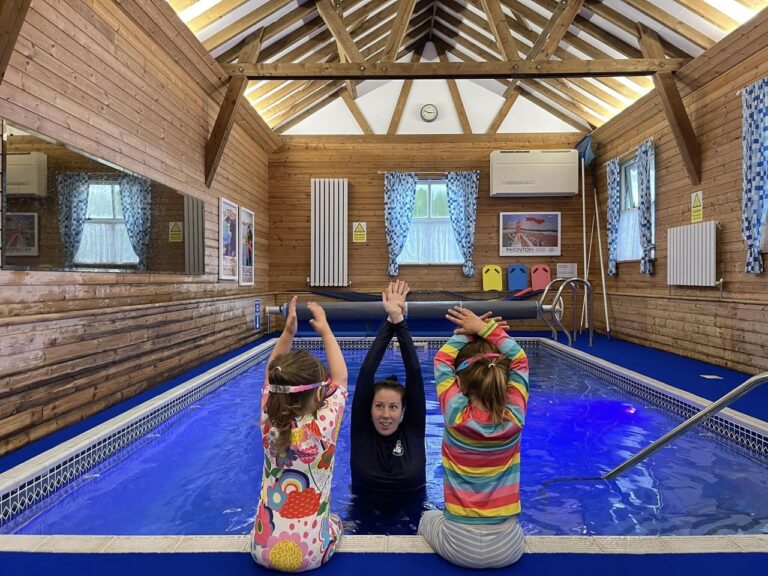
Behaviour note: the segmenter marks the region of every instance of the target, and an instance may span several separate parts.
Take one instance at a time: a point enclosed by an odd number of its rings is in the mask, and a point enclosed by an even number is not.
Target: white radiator
[[[310,286],[348,286],[347,218],[348,194],[348,179],[328,179],[312,178],[311,183],[311,271],[309,281]]]
[[[716,235],[718,223],[713,221],[671,228],[668,229],[668,239],[667,244],[668,252],[667,285],[694,286],[714,286],[719,285],[716,275]]]

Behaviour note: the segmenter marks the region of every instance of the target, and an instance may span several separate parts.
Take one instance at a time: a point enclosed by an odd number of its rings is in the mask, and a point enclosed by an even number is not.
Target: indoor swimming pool
[[[533,340],[527,344],[531,367],[530,403],[522,443],[521,472],[522,526],[528,535],[676,535],[757,534],[768,532],[768,469],[765,458],[734,446],[704,428],[691,432],[614,481],[576,480],[601,475],[678,424],[681,418],[609,382],[550,346],[533,346]],[[141,535],[248,534],[253,522],[261,478],[262,446],[258,420],[264,364],[262,360],[157,426],[125,450],[119,452],[0,527],[0,533],[28,534]],[[336,451],[332,509],[343,518],[347,534],[414,534],[422,510],[443,506],[440,446],[443,426],[434,388],[432,361],[436,340],[429,347],[418,348],[427,393],[427,485],[425,491],[404,501],[403,496],[373,500],[349,494],[349,413],[355,378],[366,348],[345,349],[350,375],[350,396]],[[396,375],[405,379],[398,350],[388,350],[378,376]]]

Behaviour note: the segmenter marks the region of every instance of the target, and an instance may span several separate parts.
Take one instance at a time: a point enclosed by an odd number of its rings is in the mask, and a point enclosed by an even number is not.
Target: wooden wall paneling
[[[686,105],[701,145],[701,184],[691,186],[660,103],[654,94],[650,94],[595,132],[600,154],[597,181],[601,202],[605,206],[605,160],[623,153],[648,137],[653,137],[656,150],[656,174],[657,206],[656,219],[657,251],[656,276],[640,276],[638,262],[620,263],[618,278],[607,278],[612,332],[622,338],[751,373],[768,369],[765,346],[768,341],[768,327],[764,319],[768,301],[764,275],[751,275],[744,272],[746,253],[741,235],[741,100],[738,89],[768,75],[768,50],[760,39],[768,32],[768,19],[760,13],[761,23],[749,22],[682,70],[679,78]],[[670,287],[666,285],[666,228],[690,223],[691,192],[702,190],[704,195],[704,220],[718,219],[723,226],[718,237],[718,274],[726,281],[722,298],[717,288]],[[599,271],[593,266],[591,272],[594,277]],[[744,44],[744,38],[752,38],[752,43]],[[727,68],[721,68],[723,62],[729,63]]]
[[[205,202],[205,275],[0,271],[0,455],[163,381],[198,363],[253,340],[253,297],[271,305],[272,297],[267,293],[269,208],[267,192],[268,158],[249,118],[238,117],[211,191],[203,186],[203,146],[218,109],[217,100],[200,85],[200,77],[212,64],[177,29],[163,7],[152,3],[146,8],[172,31],[162,46],[153,41],[115,3],[99,0],[92,3],[43,0],[33,3],[9,64],[10,81],[0,84],[0,116],[197,198]],[[217,280],[218,244],[218,197],[222,195],[254,210],[256,217],[256,285],[248,288]],[[189,61],[197,59],[190,71],[168,54],[173,41]]]
[[[19,34],[27,13],[30,4],[30,0],[0,0],[0,83],[2,82]]]
[[[297,137],[287,138],[285,147],[270,156],[270,203],[272,207],[270,219],[271,291],[292,291],[305,289],[309,266],[309,179],[313,177],[347,177],[350,182],[349,220],[368,222],[368,243],[350,245],[350,279],[355,290],[377,292],[387,281],[387,252],[383,226],[383,176],[378,171],[395,170],[431,171],[480,169],[479,211],[474,261],[477,269],[488,263],[508,264],[518,260],[530,263],[537,261],[581,261],[581,227],[580,202],[579,198],[491,199],[488,190],[489,152],[495,149],[518,148],[571,148],[579,138],[579,133],[554,135],[509,134],[493,138],[478,136],[407,137],[303,138]],[[563,257],[554,259],[502,258],[498,255],[498,212],[520,210],[559,211],[563,213]],[[414,290],[478,290],[480,286],[479,274],[473,279],[463,278],[460,266],[402,266],[400,276],[411,284]]]

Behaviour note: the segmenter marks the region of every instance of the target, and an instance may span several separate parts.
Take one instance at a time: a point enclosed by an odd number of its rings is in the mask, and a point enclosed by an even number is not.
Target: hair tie
[[[278,366],[274,366],[276,367],[274,368],[280,372],[282,372],[282,368],[279,364]]]
[[[478,360],[486,358],[497,359],[501,356],[499,353],[480,353],[482,354],[477,354],[462,362],[459,365],[456,369],[456,372],[462,371],[470,366]],[[488,364],[491,366],[495,366],[495,362]]]
[[[324,386],[329,385],[331,381],[329,378],[324,381],[309,384],[292,386],[290,385],[278,385],[270,384],[267,389],[270,393],[289,394],[294,394],[318,388]]]

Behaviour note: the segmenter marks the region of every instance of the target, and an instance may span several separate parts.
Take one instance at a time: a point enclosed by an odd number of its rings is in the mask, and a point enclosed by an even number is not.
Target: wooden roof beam
[[[174,10],[178,13],[184,10],[196,2],[198,0],[169,0],[169,3]]]
[[[573,127],[580,132],[584,132],[585,128],[589,126],[588,122],[582,119],[583,124],[536,96],[531,92],[521,91],[521,96],[536,104],[566,123]],[[447,52],[449,52],[461,60],[466,62],[470,62],[474,61],[467,54],[462,51],[454,51],[442,38],[432,38],[437,46],[443,46]],[[496,79],[497,81],[505,86],[509,83],[505,80]],[[577,113],[576,117],[580,117]]]
[[[335,42],[327,42],[332,39],[330,32],[326,29],[281,56],[281,60],[293,62],[306,61],[321,62],[339,52]],[[386,9],[366,20],[356,33],[357,43],[364,45],[370,42],[373,31],[380,27],[388,17]],[[274,84],[267,82],[249,92],[248,97],[251,101],[268,92],[274,88]],[[266,61],[292,44],[288,43],[273,49],[274,44],[268,47],[262,51],[262,60]],[[290,33],[285,39],[294,35]],[[318,16],[318,21],[323,22]],[[375,32],[380,34],[383,32]]]
[[[357,105],[354,98],[345,85],[345,89],[340,92],[342,99],[345,103],[360,127],[364,134],[369,135],[374,134],[368,122]]]
[[[485,78],[558,78],[614,76],[641,76],[654,74],[661,71],[673,72],[683,67],[690,60],[686,59],[647,58],[640,59],[545,61],[492,62],[478,62],[472,65],[460,62],[380,63],[375,62],[359,63],[286,63],[230,64],[222,65],[226,73],[232,76],[244,76],[252,80],[261,79],[341,79],[367,80],[374,79],[429,79],[452,78],[456,79]]]
[[[472,27],[468,27],[461,21],[454,17],[444,10],[438,13],[440,19],[456,30],[461,30],[463,35],[468,36],[481,43],[486,39]],[[640,88],[633,90],[625,84],[613,78],[601,78],[600,82],[627,98],[634,99],[639,96]],[[512,26],[522,37],[533,45],[540,35],[532,31],[526,30],[513,22]],[[467,21],[481,28],[484,26],[484,19],[475,16],[469,11],[463,15]],[[577,59],[577,57],[562,48],[558,48],[554,54],[562,60]],[[443,0],[442,5],[455,11],[460,7],[454,0]],[[605,58],[607,55],[595,49],[587,55],[595,58]],[[624,108],[627,104],[620,100],[615,106],[619,108]],[[606,99],[597,95],[593,87],[592,92],[601,99]],[[523,53],[527,49],[527,45],[523,44]],[[574,81],[573,83],[586,82],[586,80]],[[633,80],[645,80],[642,78],[634,78]],[[608,99],[616,99],[608,95]],[[649,87],[653,84],[648,81]],[[597,90],[604,93],[601,89]]]
[[[642,56],[640,50],[622,41],[579,16],[575,20],[575,26],[585,33],[599,39],[615,50],[629,58],[638,58]],[[563,40],[567,44],[594,59],[610,58],[612,56],[575,34],[567,32]],[[548,21],[544,16],[515,0],[502,0],[505,5],[511,9],[519,9],[530,22],[543,29]],[[640,77],[632,80],[647,90],[652,87],[652,82],[648,79]],[[537,0],[541,4],[550,5],[553,12],[557,5],[554,1],[548,4],[547,0]],[[601,38],[600,33],[610,36],[611,41]],[[577,57],[572,54],[568,53],[570,57]],[[469,2],[474,2],[477,0],[465,0]],[[567,51],[561,48],[559,50]]]
[[[765,0],[736,0],[742,5],[754,10],[760,10],[766,7],[766,3]]]
[[[725,13],[717,9],[703,0],[675,0],[688,10],[724,31],[730,31],[738,27],[739,23]]]
[[[314,93],[289,109],[282,109],[279,114],[269,119],[269,123],[273,130],[283,132],[300,121],[298,118],[303,119],[320,109],[339,97],[338,93],[343,87],[343,83],[336,81],[330,81],[325,88]],[[398,59],[414,50],[414,46],[423,41],[423,37],[429,33],[428,23],[408,33],[407,38],[412,38],[405,46],[398,55]],[[368,57],[373,60],[379,57],[379,52],[383,52],[383,48]]]
[[[512,34],[505,15],[502,10],[501,5],[499,0],[481,0],[488,22],[496,40],[502,60],[511,61],[520,60],[519,50],[515,39]]]
[[[401,88],[397,102],[392,114],[387,132],[387,135],[393,135],[397,133],[397,129],[401,120],[403,111],[412,87],[413,79],[405,79]],[[419,63],[421,59],[426,42],[424,42],[414,53],[412,57],[412,62]]]
[[[286,5],[285,0],[269,0],[266,4],[248,12],[238,19],[219,30],[202,42],[204,47],[210,52],[212,52],[230,40],[246,32],[259,24],[264,19],[276,11],[276,2]]]
[[[328,27],[339,48],[339,53],[344,55],[351,63],[362,62],[364,59],[354,42],[343,22],[330,0],[317,0],[316,4],[319,14]]]
[[[359,110],[354,102],[357,97],[356,86],[354,82],[350,80],[345,80],[346,93],[342,93],[342,95],[351,97],[351,104],[344,100],[351,112],[355,115],[355,113],[359,113]],[[337,41],[339,63],[350,62],[349,60]],[[343,8],[340,1],[336,6],[336,13],[343,24]],[[358,124],[362,127],[364,122],[367,126],[367,123],[363,117],[363,122],[358,121]],[[351,31],[345,27],[351,39]]]
[[[247,95],[250,102],[261,112],[264,106],[267,108],[290,92],[305,84],[301,81],[289,82],[269,81],[263,83]],[[362,52],[364,57],[368,60],[372,59],[372,54],[382,50],[384,45],[384,40],[378,37],[382,35],[381,28],[382,24],[386,25],[387,9],[366,21],[359,31],[361,35],[357,39],[357,43],[367,46]],[[429,19],[429,14],[424,13],[411,21],[415,29],[422,30],[421,26]],[[320,51],[310,54],[307,58],[316,61],[317,57],[332,56],[331,48],[327,47]],[[428,0],[422,0],[419,4],[424,6],[428,5]],[[411,32],[405,38],[411,38]]]
[[[563,2],[556,7],[546,25],[537,39],[526,57],[527,61],[544,60],[549,60],[555,52],[573,20],[581,7],[583,0],[575,0],[569,3]],[[505,98],[512,92],[509,88],[505,94]]]
[[[544,38],[540,45],[538,40],[534,45],[529,56],[533,55],[533,60],[549,60],[552,56],[571,25],[583,4],[585,0],[570,0],[567,2],[560,3],[553,13],[551,18],[542,32],[540,39]]]
[[[578,105],[552,92],[556,97],[557,102],[576,116],[584,120],[584,122],[592,126],[602,125],[603,121],[599,118],[587,107]],[[480,61],[487,60],[492,60],[497,57],[476,44],[468,41],[463,35],[454,36],[454,42],[462,46],[470,52],[478,56]],[[538,86],[540,85],[529,80],[521,80],[520,86]],[[436,28],[437,31],[447,37],[451,37],[444,28]],[[477,60],[463,59],[467,62],[477,62]],[[510,84],[506,81],[501,81],[506,87]],[[557,90],[562,90],[562,86],[557,86]],[[591,102],[592,106],[597,103]],[[540,89],[539,92],[544,91]]]
[[[390,62],[394,61],[407,32],[408,27],[417,0],[403,0],[395,3],[398,5],[396,14],[381,61],[384,62]]]
[[[239,105],[247,84],[247,79],[243,76],[230,78],[226,93],[209,138],[206,144],[205,153],[204,169],[206,186],[210,187],[215,176],[219,163],[233,126]],[[254,34],[245,45],[238,61],[244,64],[256,62],[262,44],[263,27],[259,32]]]
[[[494,44],[483,35],[478,33],[471,27],[457,20],[447,16],[441,16],[440,31],[446,38],[453,38],[455,44],[459,44],[467,48],[469,52],[477,56],[476,60],[483,61],[494,61],[498,60],[497,56],[488,50],[493,50]],[[611,116],[612,112],[606,109],[601,101],[608,101],[603,98],[604,91],[593,84],[582,78],[570,78],[568,83],[556,79],[545,81],[558,90],[565,93],[572,99],[579,100],[588,108],[596,111],[603,116]],[[593,98],[587,96],[581,92],[572,88],[569,83],[578,85],[585,89]],[[608,78],[602,80],[607,83],[616,84],[615,80]],[[566,59],[579,60],[565,53]],[[606,94],[605,98],[616,101],[611,96]],[[625,106],[622,101],[617,107],[621,108]],[[451,28],[444,28],[447,23]],[[475,42],[468,42],[469,38]],[[510,92],[506,92],[507,97]]]
[[[448,79],[447,81],[450,94],[455,108],[459,118],[463,134],[471,134],[472,130],[468,118],[456,81],[452,79]],[[444,44],[436,45],[439,58],[441,62],[447,62],[449,61]]]
[[[265,27],[264,38],[264,46],[260,57],[267,62],[272,56],[284,50],[285,48],[312,36],[318,29],[325,28],[325,24],[317,13],[314,4],[305,4],[288,12],[278,19]],[[242,41],[215,57],[221,63],[228,63],[233,61],[237,56],[242,48]],[[303,23],[290,33],[282,34],[287,30],[299,22]],[[356,0],[350,5],[355,5],[363,0]],[[274,38],[278,39],[271,43],[268,42]],[[202,43],[207,46],[208,39]],[[231,38],[235,37],[239,34],[233,34]]]
[[[575,27],[595,38],[627,57],[632,58],[640,57],[640,51],[636,48],[588,21],[580,16],[577,16],[574,23]],[[545,28],[547,18],[518,0],[501,0],[505,5],[513,10],[517,10],[531,22],[540,28]],[[566,37],[567,42],[581,51],[586,53],[589,43],[576,35],[569,33]],[[538,4],[552,13],[559,3],[552,0],[537,0]],[[472,2],[476,0],[466,0]]]
[[[614,9],[602,3],[602,0],[585,0],[585,8],[593,14],[603,18],[623,31],[638,39],[639,37],[635,21]],[[688,57],[690,54],[682,50],[664,39],[661,40],[666,55],[670,57]],[[553,0],[544,0],[545,3]],[[589,17],[584,19],[589,21]]]
[[[222,0],[191,20],[187,22],[187,26],[195,33],[218,21],[244,4],[249,0]],[[252,17],[258,22],[268,17],[293,1],[291,0],[269,0],[251,11]]]
[[[706,50],[715,44],[715,41],[686,23],[676,18],[672,17],[669,13],[653,4],[647,0],[622,0],[629,5],[673,32],[697,46]]]
[[[570,3],[561,3],[554,10],[549,20],[526,57],[526,61],[548,60],[554,53],[576,14],[583,4],[583,0],[576,0]],[[504,96],[505,100],[488,128],[486,133],[495,134],[507,116],[520,93],[517,85],[517,81],[513,80],[505,91]]]
[[[22,26],[24,22],[31,0],[0,0],[0,84],[2,82]]]
[[[679,150],[691,184],[696,185],[700,183],[701,160],[699,144],[673,76],[670,72],[659,72],[654,75],[653,80]],[[638,27],[640,35],[640,45],[643,52],[647,57],[658,57],[664,53],[658,35],[654,31],[639,22]]]

